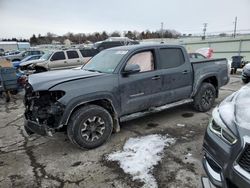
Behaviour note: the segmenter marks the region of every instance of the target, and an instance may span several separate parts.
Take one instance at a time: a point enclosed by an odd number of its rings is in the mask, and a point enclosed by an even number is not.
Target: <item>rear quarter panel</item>
[[[229,82],[228,65],[227,60],[223,58],[224,59],[215,59],[199,61],[195,61],[191,62],[193,68],[194,76],[194,80],[193,91],[192,96],[194,96],[197,91],[204,80],[210,77],[216,77],[218,85],[218,89]]]

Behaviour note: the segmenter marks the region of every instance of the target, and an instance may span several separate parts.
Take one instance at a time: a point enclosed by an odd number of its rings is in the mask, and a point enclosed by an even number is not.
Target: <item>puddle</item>
[[[153,128],[159,126],[159,124],[155,123],[149,123],[146,125],[150,128]]]
[[[182,117],[187,118],[195,116],[194,115],[194,113],[184,113],[183,112]]]

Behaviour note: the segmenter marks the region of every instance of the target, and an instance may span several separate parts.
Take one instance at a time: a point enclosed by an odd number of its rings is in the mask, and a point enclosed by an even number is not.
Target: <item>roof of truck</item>
[[[116,47],[107,49],[108,50],[129,50],[127,51],[133,50],[146,48],[151,47],[180,47],[180,45],[176,45],[162,44],[156,43],[153,43],[149,44],[143,44],[129,45]]]

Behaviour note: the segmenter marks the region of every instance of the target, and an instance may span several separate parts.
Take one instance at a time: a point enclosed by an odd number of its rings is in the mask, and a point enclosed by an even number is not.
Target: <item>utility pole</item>
[[[235,17],[234,26],[234,30],[233,37],[235,38],[236,37],[236,33],[237,21],[237,16]]]
[[[203,35],[202,40],[205,40],[206,35],[205,37],[207,25],[207,23],[204,23],[203,26],[204,26],[203,31]]]
[[[163,43],[163,22],[161,22],[161,43]]]

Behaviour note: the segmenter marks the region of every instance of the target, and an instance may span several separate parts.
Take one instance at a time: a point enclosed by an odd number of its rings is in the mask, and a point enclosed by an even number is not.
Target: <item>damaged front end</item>
[[[27,83],[25,87],[25,95],[24,99],[25,111],[25,120],[26,118],[25,125],[24,125],[27,133],[31,134],[32,133],[37,133],[37,134],[45,136],[45,135],[49,135],[51,136],[53,132],[54,133],[56,129],[60,128],[60,120],[62,116],[64,109],[64,105],[58,102],[59,99],[64,96],[65,92],[63,91],[33,91],[33,89],[31,85]]]

